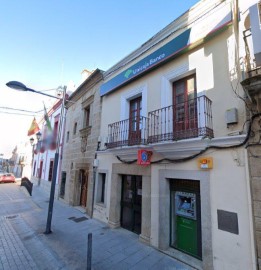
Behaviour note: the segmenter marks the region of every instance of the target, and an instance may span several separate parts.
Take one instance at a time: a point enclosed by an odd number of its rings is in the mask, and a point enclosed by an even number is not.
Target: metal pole
[[[92,198],[92,205],[91,214],[91,218],[93,218],[94,207],[94,203],[95,189],[96,175],[96,170],[97,170],[95,166],[93,166],[93,183]]]
[[[89,233],[88,235],[88,239],[87,254],[87,270],[91,270],[91,268],[92,262],[91,264],[92,258],[92,233]]]
[[[45,234],[49,234],[52,233],[51,228],[52,216],[53,210],[53,206],[55,193],[55,189],[58,166],[59,158],[59,153],[61,133],[62,128],[63,116],[64,107],[65,99],[65,95],[66,89],[64,89],[63,94],[63,95],[60,118],[58,131],[58,135],[56,143],[56,151],[54,161],[54,165],[52,179],[50,192],[50,196],[48,209],[48,213],[46,227]]]
[[[55,155],[54,164],[52,180],[51,184],[50,197],[49,202],[48,213],[46,227],[45,234],[49,234],[52,233],[51,229],[52,215],[53,211],[53,207],[55,191],[56,180],[58,164],[59,157],[59,153],[56,152]]]

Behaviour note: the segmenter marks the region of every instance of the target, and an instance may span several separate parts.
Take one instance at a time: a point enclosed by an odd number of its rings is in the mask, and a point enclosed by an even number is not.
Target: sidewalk
[[[93,240],[92,253],[92,269],[160,269],[191,270],[192,268],[140,242],[137,235],[121,228],[115,229],[111,229],[105,224],[94,219],[91,219],[75,208],[67,205],[55,199],[52,223],[52,229],[53,233],[48,235],[44,234],[47,216],[48,200],[48,195],[35,185],[31,197],[21,188],[17,185],[9,184],[1,184],[0,189],[0,269],[8,270],[47,269],[79,270],[87,268],[87,239],[88,233],[92,233]]]

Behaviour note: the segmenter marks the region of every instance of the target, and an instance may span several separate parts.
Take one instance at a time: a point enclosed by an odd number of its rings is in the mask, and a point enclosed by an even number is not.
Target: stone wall
[[[62,165],[62,171],[66,171],[66,180],[64,200],[71,205],[75,206],[79,205],[80,191],[79,174],[79,170],[82,169],[88,172],[88,189],[86,210],[88,214],[91,214],[92,207],[93,181],[93,166],[92,168],[93,161],[97,147],[100,130],[101,100],[99,93],[100,83],[101,85],[102,76],[100,72],[96,72],[96,76],[92,77],[91,84],[89,78],[74,93],[70,103],[67,104],[68,108],[66,116],[65,135]],[[91,120],[90,127],[86,129],[84,126],[84,103],[91,101]],[[83,152],[83,142],[82,137],[86,135],[87,133],[87,141]],[[73,131],[75,123],[77,123],[76,135]],[[69,131],[69,140],[67,140],[67,134]]]
[[[250,182],[252,197],[253,210],[254,220],[254,229],[256,244],[256,249],[259,269],[261,269],[261,145],[256,143],[260,141],[261,137],[260,121],[259,118],[254,121],[252,128],[252,136],[250,142],[249,141],[250,146],[248,146],[249,170],[250,174]]]

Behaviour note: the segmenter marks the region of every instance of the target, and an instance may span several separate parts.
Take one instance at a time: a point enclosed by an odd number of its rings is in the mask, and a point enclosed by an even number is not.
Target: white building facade
[[[242,25],[238,22],[240,7],[239,1],[202,0],[105,73],[104,82],[100,89],[102,100],[101,129],[101,151],[97,151],[97,169],[94,208],[94,217],[106,222],[112,227],[123,227],[138,234],[141,240],[182,261],[198,269],[256,269],[256,258],[250,186],[248,157],[245,146],[249,138],[250,131],[246,123],[247,115],[245,104],[240,97],[244,97],[244,91],[240,84],[242,74],[239,68],[238,42]]]
[[[62,114],[63,101],[59,100],[47,111],[48,115],[52,130],[53,131],[49,131],[47,123],[44,117],[42,119],[38,124],[40,128],[41,136],[39,141],[35,138],[34,142],[35,142],[34,146],[31,179],[34,184],[41,186],[42,189],[49,192],[51,187],[51,182],[53,178],[53,174],[56,173],[56,198],[58,193],[59,182],[61,178],[61,161],[63,145],[64,137],[64,128],[65,118]],[[58,154],[59,152],[58,161],[57,172],[54,172],[54,168],[55,154],[57,150],[57,147],[59,147]],[[50,140],[50,133],[52,137],[52,140]],[[57,140],[58,135],[61,137]]]

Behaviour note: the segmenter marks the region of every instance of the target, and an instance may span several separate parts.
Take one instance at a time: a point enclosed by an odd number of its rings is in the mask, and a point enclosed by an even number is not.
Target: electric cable
[[[20,109],[9,107],[1,107],[0,105],[0,109],[12,110],[25,112],[32,113],[38,113],[43,112],[43,110],[37,111],[32,111]]]
[[[24,116],[31,116],[29,117],[34,116],[36,115],[34,114],[28,114],[16,113],[8,112],[0,111],[0,113],[5,114],[19,115]]]
[[[195,154],[187,157],[178,159],[174,159],[164,158],[156,161],[152,161],[151,164],[162,163],[160,162],[167,161],[171,163],[178,163],[187,161],[199,156],[207,151],[207,150],[212,149],[216,149],[220,150],[236,148],[243,146],[246,144],[250,137],[251,132],[252,128],[252,124],[255,118],[259,117],[261,116],[261,112],[257,114],[253,115],[250,120],[249,126],[246,137],[245,137],[244,141],[238,144],[233,145],[225,146],[212,145],[208,146],[202,150]],[[116,156],[117,159],[123,163],[130,164],[137,162],[137,159],[129,161],[125,161],[123,160],[118,156]]]

